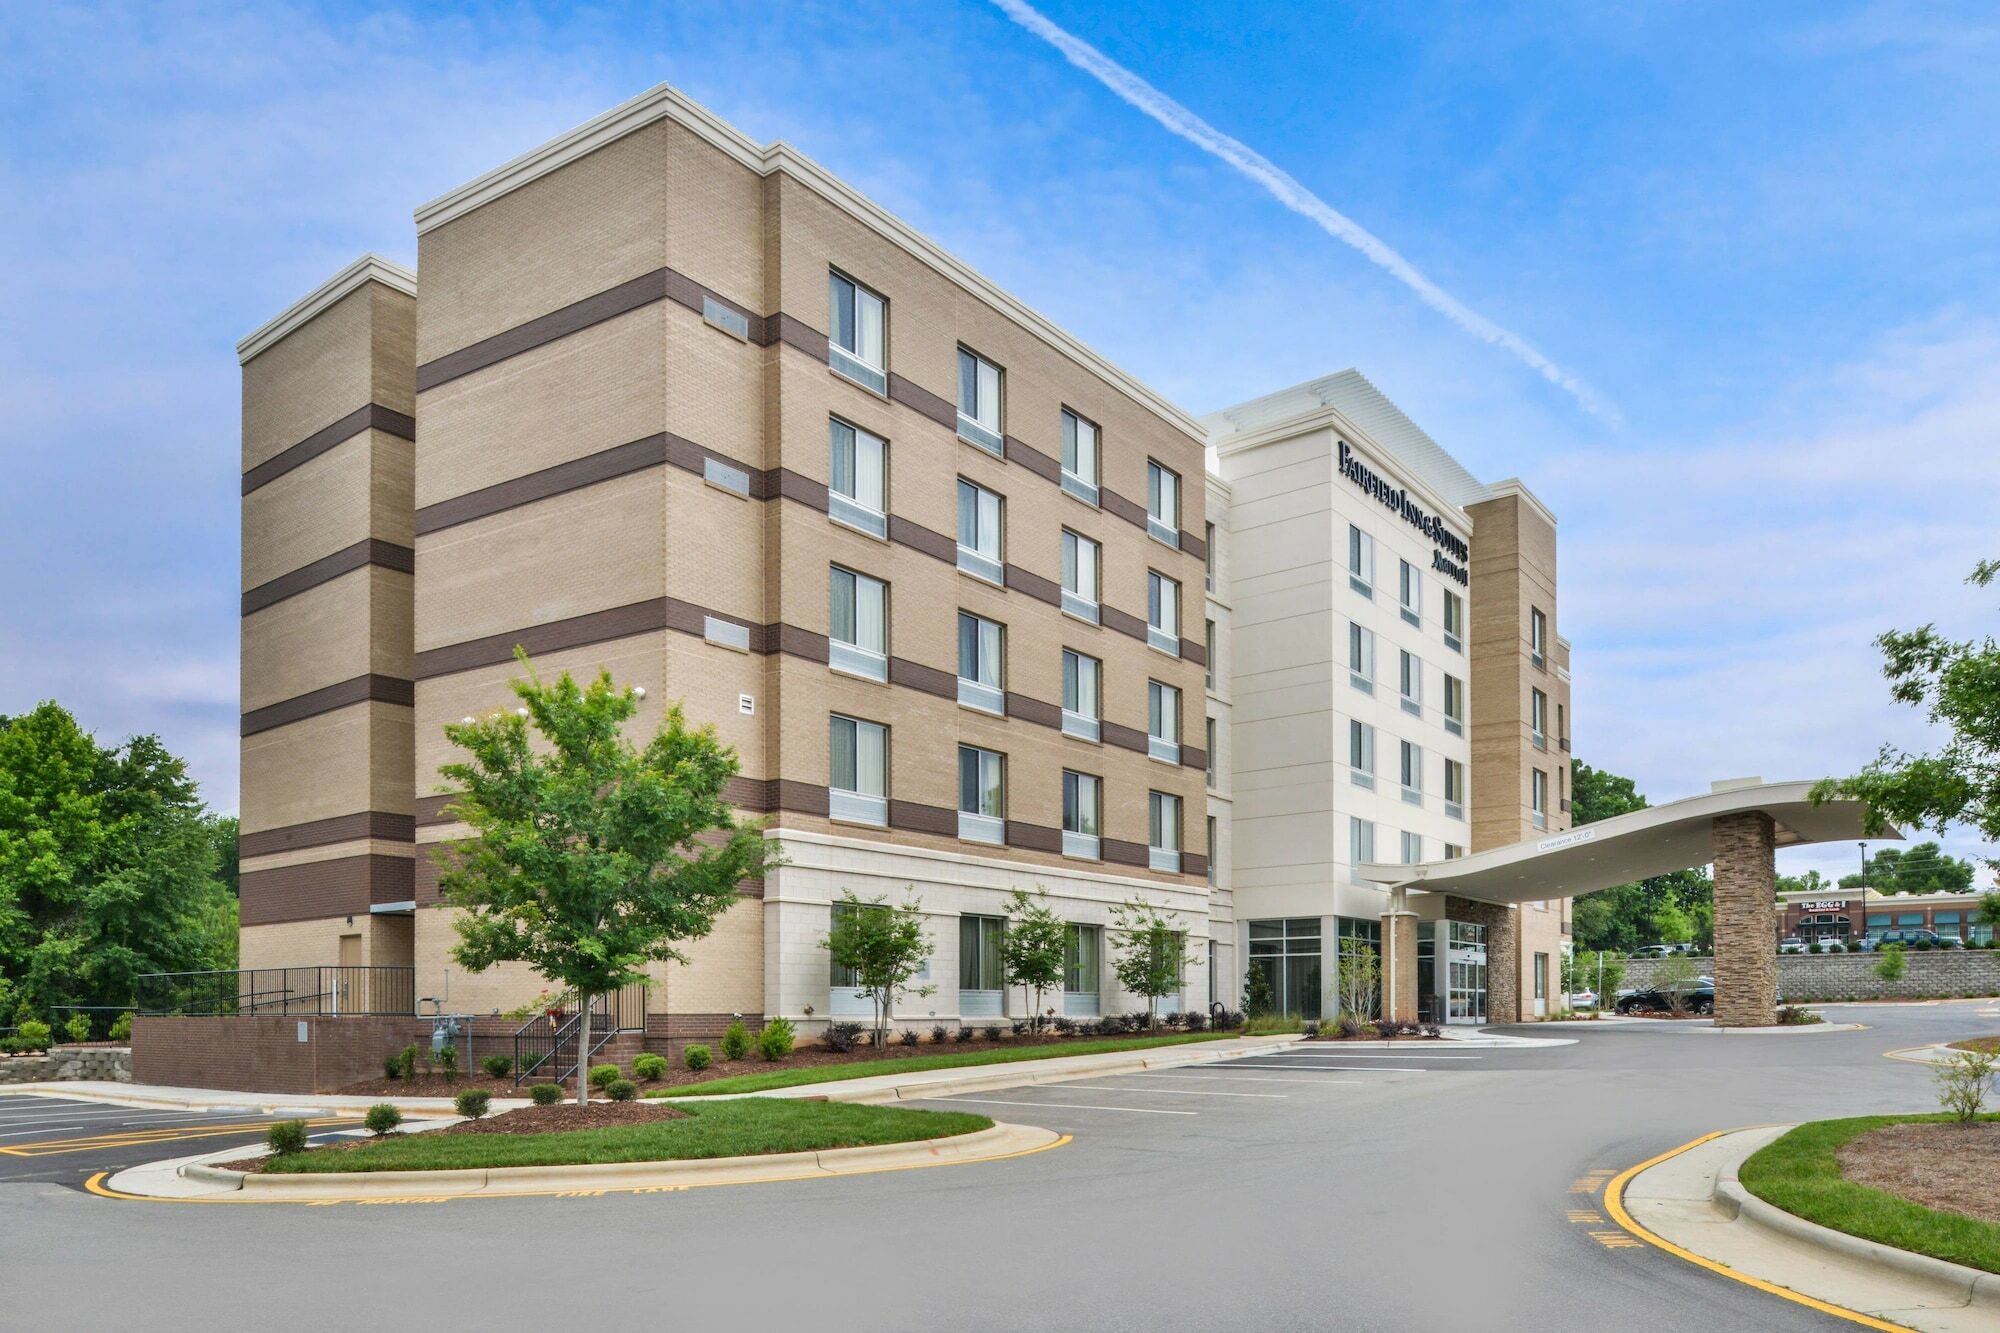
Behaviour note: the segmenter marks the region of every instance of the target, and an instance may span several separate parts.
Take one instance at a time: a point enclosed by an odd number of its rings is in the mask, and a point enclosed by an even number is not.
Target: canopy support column
[[[1776,1022],[1777,984],[1775,877],[1775,828],[1771,816],[1759,810],[1722,816],[1713,819],[1715,1024],[1719,1027],[1769,1026]]]
[[[1407,906],[1408,890],[1400,885],[1389,889],[1389,909],[1381,916],[1381,934],[1383,953],[1380,978],[1383,998],[1383,1018],[1397,1022],[1418,1022],[1416,913]]]

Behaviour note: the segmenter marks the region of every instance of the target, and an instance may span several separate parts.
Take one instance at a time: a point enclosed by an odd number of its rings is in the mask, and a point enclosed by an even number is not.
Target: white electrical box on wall
[[[754,715],[755,709],[755,701],[751,694],[739,694],[739,713],[746,715]]]

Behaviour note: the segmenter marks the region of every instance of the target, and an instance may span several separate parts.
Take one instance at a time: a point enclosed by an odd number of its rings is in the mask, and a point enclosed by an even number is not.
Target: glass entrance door
[[[1487,972],[1486,927],[1480,924],[1456,921],[1448,921],[1448,968],[1447,1015],[1450,1022],[1483,1023],[1487,1020]]]

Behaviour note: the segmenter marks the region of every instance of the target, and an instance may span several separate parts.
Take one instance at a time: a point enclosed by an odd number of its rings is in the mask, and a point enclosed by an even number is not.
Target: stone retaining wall
[[[131,1048],[101,1046],[59,1047],[43,1055],[0,1058],[0,1085],[52,1081],[104,1081],[131,1082],[134,1075]]]
[[[1879,953],[1775,955],[1779,984],[1785,1001],[1806,1003],[1885,998],[1944,998],[2000,995],[2000,950],[1954,950],[1906,951],[1906,975],[1892,983],[1874,975]],[[1662,959],[1627,959],[1625,987],[1648,987]],[[1693,964],[1702,975],[1714,975],[1712,958],[1692,958]]]

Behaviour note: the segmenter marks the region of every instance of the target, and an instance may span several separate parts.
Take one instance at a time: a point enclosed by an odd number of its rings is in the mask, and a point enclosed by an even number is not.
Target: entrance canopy
[[[1864,837],[1902,838],[1894,826],[1872,836],[1863,832],[1861,802],[1834,799],[1816,806],[1808,799],[1812,781],[1773,783],[1750,780],[1739,783],[1720,783],[1709,793],[1620,815],[1585,826],[1451,860],[1410,865],[1372,863],[1355,867],[1356,877],[1385,886],[1451,894],[1471,900],[1502,904],[1571,897],[1712,861],[1712,822],[1720,817],[1763,812],[1774,821],[1777,847],[1859,840]]]

